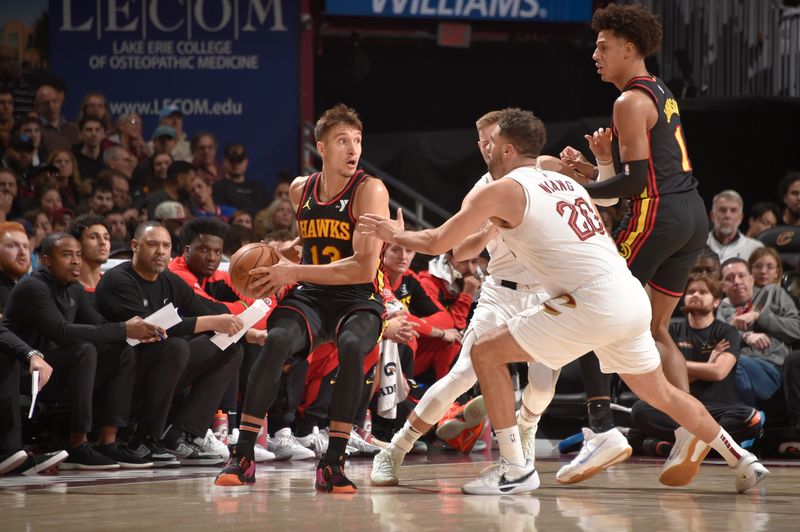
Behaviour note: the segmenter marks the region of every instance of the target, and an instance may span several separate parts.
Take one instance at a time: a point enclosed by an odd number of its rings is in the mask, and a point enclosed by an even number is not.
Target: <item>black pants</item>
[[[154,344],[140,344],[137,348],[137,382],[136,386],[137,412],[140,424],[139,433],[159,438],[163,434],[170,411],[172,400],[177,397],[172,409],[171,422],[175,427],[196,436],[204,435],[211,422],[214,414],[233,376],[239,369],[242,359],[242,348],[236,344],[223,351],[216,347],[205,334],[189,339],[173,337]]]
[[[0,356],[0,453],[22,449],[21,421],[20,416],[20,364],[18,360],[2,352]]]
[[[103,387],[105,391],[105,400],[99,424],[103,426],[126,426],[129,419],[133,386],[135,381],[135,360],[132,348],[124,343],[96,345],[86,342],[81,342],[49,350],[46,354],[48,363],[53,367],[52,377],[40,393],[40,400],[44,402],[66,402],[69,406],[69,430],[74,433],[89,433],[92,428],[93,393],[96,388]]]
[[[723,428],[738,442],[752,438],[758,435],[760,428],[758,423],[752,424],[753,416],[758,412],[753,408],[742,404],[730,403],[702,403],[718,424]],[[648,436],[653,436],[670,442],[674,441],[674,431],[679,425],[668,416],[641,400],[632,405],[632,425]]]
[[[782,370],[783,372],[783,383],[785,398],[790,419],[790,421],[795,427],[800,429],[800,351],[795,350],[789,353],[784,362]]]

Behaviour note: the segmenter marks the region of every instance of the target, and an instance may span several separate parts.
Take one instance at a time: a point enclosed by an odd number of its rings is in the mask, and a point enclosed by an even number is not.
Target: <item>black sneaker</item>
[[[176,456],[181,465],[198,466],[209,466],[218,465],[224,462],[224,458],[219,454],[211,452],[205,451],[188,436],[184,433],[179,436],[175,443],[171,446],[167,443],[166,450]]]
[[[141,469],[150,468],[154,465],[152,460],[148,460],[147,456],[141,456],[116,442],[97,446],[96,450],[110,459],[118,463],[121,469]]]
[[[344,470],[344,463],[340,462],[331,464],[322,460],[317,464],[315,486],[317,490],[322,491],[336,493],[355,493],[357,489],[356,485],[346,477]]]
[[[29,454],[24,462],[16,468],[8,473],[11,475],[24,475],[31,476],[46,472],[51,469],[57,468],[57,466],[65,460],[70,455],[64,450],[57,451],[38,455]]]
[[[89,442],[86,442],[74,448],[68,450],[69,455],[67,459],[59,465],[61,470],[106,470],[119,469],[119,464],[115,461],[98,452],[93,444]]]
[[[134,443],[129,446],[129,451],[139,457],[153,463],[153,468],[176,468],[180,466],[180,463],[175,456],[167,451],[161,443],[161,442],[151,437],[147,437],[144,441],[138,444]]]
[[[14,451],[10,451],[0,454],[0,475],[3,475],[13,470],[26,461],[27,457],[27,453],[23,450],[18,450]]]
[[[213,485],[220,487],[232,487],[250,485],[255,484],[255,471],[256,467],[253,459],[244,456],[240,456],[235,446],[232,446],[230,458],[226,466],[217,476]]]

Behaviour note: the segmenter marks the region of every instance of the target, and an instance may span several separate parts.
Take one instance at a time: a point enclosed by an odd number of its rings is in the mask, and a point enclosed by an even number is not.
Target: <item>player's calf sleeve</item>
[[[553,370],[539,363],[530,363],[528,370],[528,384],[523,391],[522,396],[522,403],[525,410],[532,415],[541,415],[550,403],[554,395],[557,381],[560,374],[560,370]]]

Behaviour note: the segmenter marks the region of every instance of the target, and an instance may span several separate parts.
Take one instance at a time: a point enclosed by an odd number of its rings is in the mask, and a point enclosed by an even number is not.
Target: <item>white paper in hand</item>
[[[269,309],[269,306],[264,300],[258,299],[253,304],[238,315],[243,324],[243,328],[239,332],[234,335],[229,335],[225,333],[217,333],[211,338],[211,342],[222,350],[224,350],[234,343],[240,340],[249,329],[253,327],[256,323],[264,317]]]
[[[144,321],[151,324],[159,326],[166,330],[180,323],[182,320],[173,304],[170,303],[152,314],[145,318]],[[134,339],[128,338],[127,343],[132,346],[138,345],[141,341]]]
[[[32,394],[31,404],[28,416],[28,419],[31,419],[34,411],[36,400],[38,395],[39,387],[39,371],[35,369],[32,373],[31,396]]]

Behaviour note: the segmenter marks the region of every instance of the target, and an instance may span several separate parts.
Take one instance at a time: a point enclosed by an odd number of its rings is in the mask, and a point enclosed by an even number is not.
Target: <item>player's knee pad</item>
[[[522,398],[522,402],[529,411],[534,414],[542,414],[551,401],[555,393],[555,387],[561,370],[553,370],[539,363],[530,363],[528,371],[528,384],[523,391]]]

